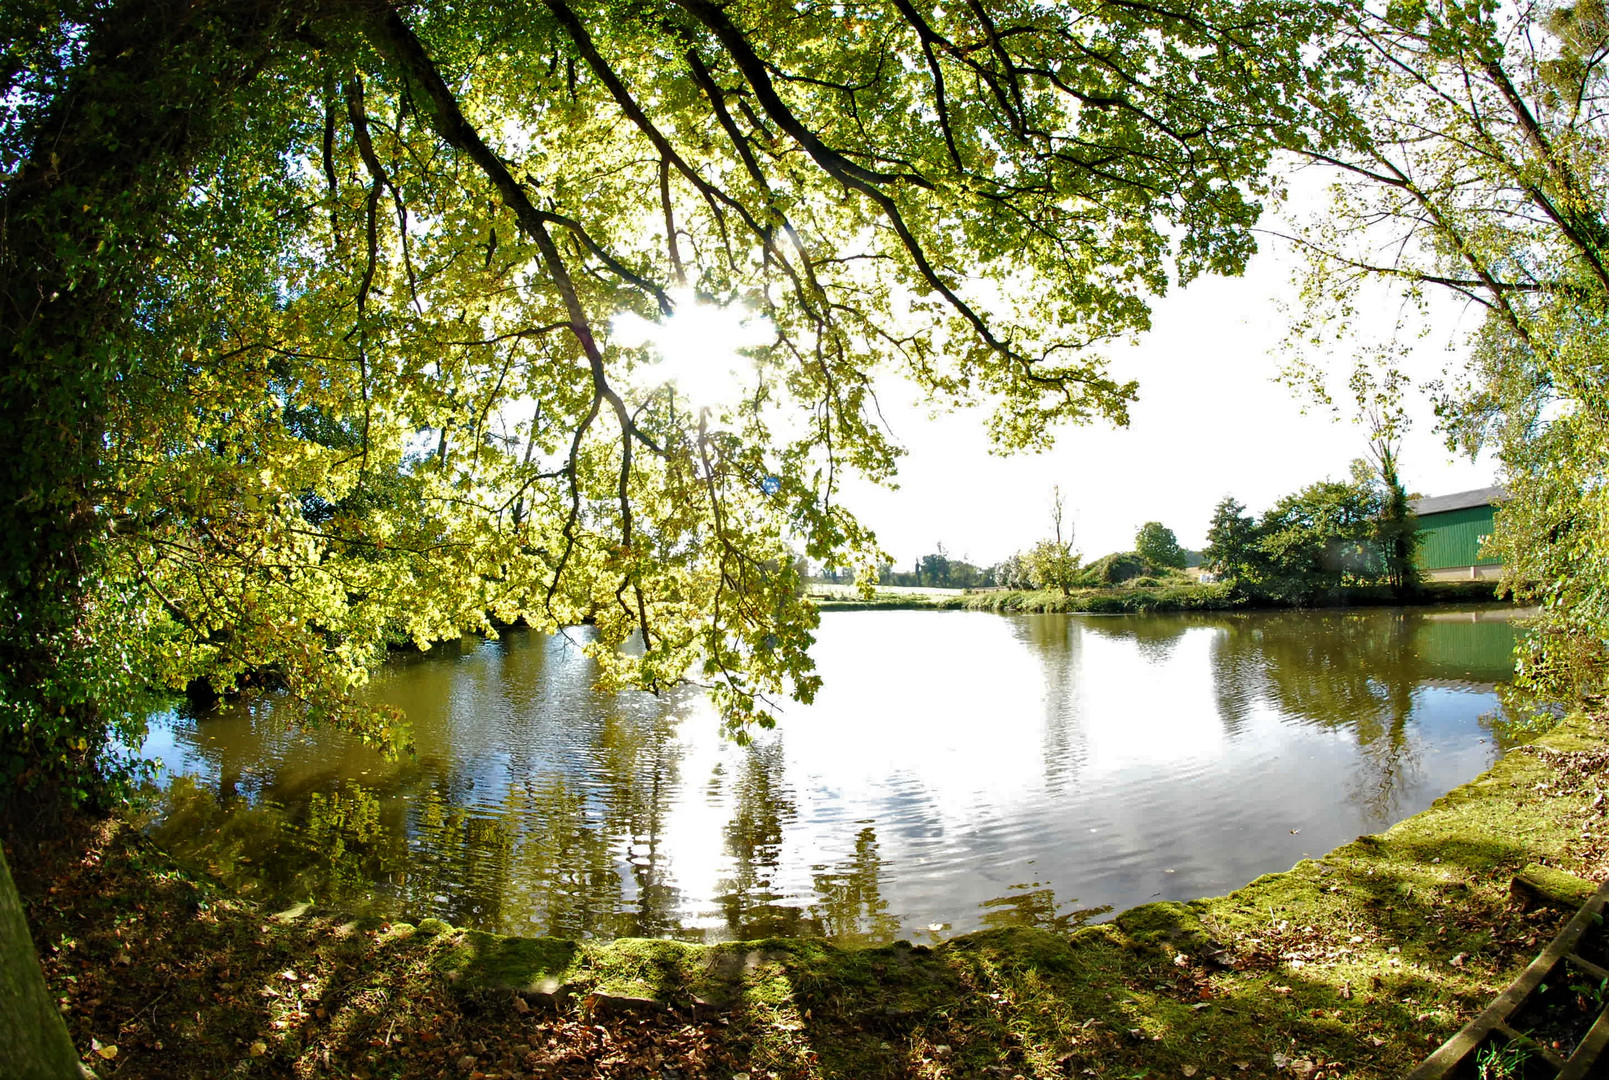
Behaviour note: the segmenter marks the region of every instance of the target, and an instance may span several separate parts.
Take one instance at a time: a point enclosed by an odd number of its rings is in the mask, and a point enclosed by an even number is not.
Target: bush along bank
[[[1077,589],[1066,595],[1054,590],[1029,591],[1009,590],[976,593],[943,601],[934,606],[956,609],[1002,613],[1046,613],[1129,614],[1133,613],[1236,610],[1248,606],[1229,587],[1215,584],[1172,584],[1160,586],[1127,586],[1099,589]]]
[[[1520,912],[1509,892],[1514,875],[1601,878],[1608,868],[1600,790],[1609,754],[1603,723],[1577,719],[1505,757],[1489,772],[1409,820],[1219,898],[1147,905],[1070,933],[1025,926],[968,934],[942,943],[855,948],[796,938],[700,947],[667,940],[573,941],[497,937],[428,921],[416,927],[296,909],[272,916],[176,865],[115,819],[53,830],[43,843],[16,837],[9,850],[47,976],[83,1055],[121,1077],[596,1077],[831,1078],[1298,1077],[1304,1079],[1401,1076],[1506,986],[1568,916],[1545,907]]]

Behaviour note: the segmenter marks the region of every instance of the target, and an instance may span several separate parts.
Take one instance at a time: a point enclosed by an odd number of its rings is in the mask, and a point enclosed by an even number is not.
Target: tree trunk
[[[79,1080],[85,1074],[70,1036],[48,990],[29,933],[20,898],[2,851],[0,851],[0,1074],[11,1080]]]

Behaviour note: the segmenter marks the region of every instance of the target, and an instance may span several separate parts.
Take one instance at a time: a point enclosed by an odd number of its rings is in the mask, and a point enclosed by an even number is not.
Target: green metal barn
[[[1508,497],[1505,489],[1499,486],[1413,500],[1412,507],[1418,517],[1422,542],[1417,555],[1418,564],[1429,580],[1477,580],[1498,578],[1502,568],[1499,560],[1483,556],[1480,551],[1481,540],[1492,533],[1495,509]]]

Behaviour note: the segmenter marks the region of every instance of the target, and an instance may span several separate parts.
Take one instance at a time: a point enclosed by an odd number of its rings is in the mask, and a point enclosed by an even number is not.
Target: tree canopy
[[[1185,550],[1181,548],[1173,531],[1159,522],[1146,522],[1137,532],[1135,539],[1135,552],[1148,564],[1155,567],[1183,569],[1187,561]]]
[[[1349,586],[1386,584],[1399,594],[1416,581],[1411,560],[1416,546],[1416,519],[1407,512],[1401,486],[1384,482],[1373,464],[1361,459],[1354,463],[1350,481],[1323,480],[1281,498],[1257,520],[1245,513],[1246,507],[1230,496],[1216,505],[1203,554],[1205,568],[1236,590],[1237,595],[1288,604],[1310,604]]]
[[[401,738],[393,717],[353,711],[351,692],[388,642],[425,642],[522,618],[545,628],[592,620],[609,677],[657,687],[692,672],[737,726],[763,715],[769,694],[811,695],[810,607],[798,598],[796,553],[870,570],[876,542],[837,499],[846,470],[886,480],[899,453],[877,419],[878,380],[898,372],[944,400],[986,403],[1003,447],[1042,445],[1056,421],[1124,421],[1136,387],[1108,374],[1100,345],[1146,328],[1149,297],[1205,271],[1236,273],[1250,254],[1268,153],[1291,137],[1301,95],[1318,78],[1300,62],[1316,8],[1284,0],[1071,5],[668,1],[625,5],[562,0],[468,8],[318,0],[43,4],[24,0],[4,12],[0,145],[0,506],[0,770],[13,781],[81,769],[115,732],[138,732],[145,689],[266,676],[384,744]],[[723,308],[760,328],[719,399],[703,400],[619,328],[626,318],[665,324]],[[715,339],[700,364],[733,366]]]
[[[1500,508],[1490,552],[1504,560],[1504,586],[1542,606],[1539,631],[1525,637],[1520,679],[1542,695],[1563,701],[1604,688],[1609,637],[1609,489],[1603,433],[1609,426],[1603,326],[1609,303],[1609,112],[1605,108],[1609,18],[1600,0],[1513,6],[1486,0],[1422,0],[1384,5],[1352,0],[1341,6],[1330,62],[1354,69],[1372,93],[1333,96],[1322,103],[1310,155],[1337,169],[1336,204],[1299,239],[1311,257],[1309,340],[1346,338],[1359,284],[1369,280],[1397,282],[1411,298],[1445,291],[1481,313],[1469,365],[1460,365],[1440,387],[1440,416],[1452,444],[1468,451],[1495,448],[1511,498]]]

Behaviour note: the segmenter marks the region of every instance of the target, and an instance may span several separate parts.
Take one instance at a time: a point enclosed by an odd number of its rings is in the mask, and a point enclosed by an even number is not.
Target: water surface
[[[1489,766],[1500,751],[1489,728],[1497,683],[1510,677],[1513,631],[1506,611],[1371,611],[1110,617],[905,611],[824,613],[815,652],[826,684],[813,707],[793,705],[747,748],[727,742],[701,696],[600,693],[577,638],[516,632],[388,665],[369,688],[374,699],[406,708],[417,755],[394,763],[333,732],[299,730],[291,704],[270,694],[195,715],[181,710],[156,718],[146,750],[169,769],[155,829],[165,843],[257,894],[525,934],[742,938],[777,933],[869,940],[949,934],[1005,922],[1068,927],[1111,907],[1216,894],[1416,812]]]

